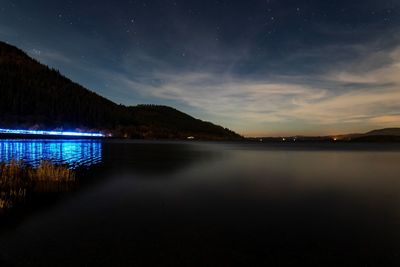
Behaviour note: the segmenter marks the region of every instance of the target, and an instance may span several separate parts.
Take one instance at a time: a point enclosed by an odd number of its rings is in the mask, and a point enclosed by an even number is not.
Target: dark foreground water
[[[34,164],[44,155],[72,166],[91,166],[91,172],[81,177],[78,189],[64,194],[38,196],[29,202],[6,215],[0,215],[0,266],[264,266],[393,266],[400,266],[400,145],[390,144],[282,144],[130,142],[66,141],[68,145],[61,141],[25,141],[22,145],[0,140],[0,160],[9,160],[15,152]]]

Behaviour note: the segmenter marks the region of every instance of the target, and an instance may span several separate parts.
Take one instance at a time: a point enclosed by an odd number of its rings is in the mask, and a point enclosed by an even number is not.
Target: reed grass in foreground
[[[37,169],[31,169],[29,174],[32,180],[36,182],[71,182],[75,181],[75,172],[74,172],[66,167],[61,165],[55,165],[48,161],[43,161],[39,166]]]
[[[4,163],[0,163],[0,209],[6,209],[12,207],[13,204],[24,199],[28,190],[33,190],[36,186],[51,183],[62,184],[74,182],[76,179],[74,171],[70,170],[65,166],[52,164],[50,161],[43,161],[37,168],[33,168],[25,164],[21,161],[12,161],[8,164]]]

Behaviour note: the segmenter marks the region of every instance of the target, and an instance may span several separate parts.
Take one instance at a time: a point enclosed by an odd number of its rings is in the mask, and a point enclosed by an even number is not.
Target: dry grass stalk
[[[48,161],[42,161],[40,165],[36,168],[29,167],[21,161],[12,160],[9,164],[0,163],[0,210],[10,208],[13,203],[25,198],[27,189],[31,188],[32,189],[34,185],[42,185],[50,183],[54,185],[54,183],[58,184],[62,183],[67,184],[75,181],[75,172],[62,165],[55,165]]]

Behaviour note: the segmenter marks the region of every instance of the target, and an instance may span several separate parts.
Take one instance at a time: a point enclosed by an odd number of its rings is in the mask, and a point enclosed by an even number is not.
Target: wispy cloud
[[[227,73],[223,74],[210,71],[194,72],[153,72],[151,78],[160,82],[153,85],[147,81],[141,80],[133,81],[125,76],[125,84],[133,89],[157,98],[164,99],[177,100],[222,120],[227,121],[234,129],[246,134],[259,130],[262,124],[265,128],[265,133],[268,133],[268,124],[279,123],[284,131],[294,123],[300,123],[322,127],[329,126],[330,131],[340,132],[355,129],[361,125],[365,127],[394,126],[400,124],[398,104],[400,100],[400,48],[366,54],[363,59],[352,62],[347,69],[339,69],[330,71],[318,77],[300,76],[287,77],[275,75],[264,78],[248,79],[231,75]]]
[[[30,51],[28,51],[29,54],[34,57],[38,59],[42,62],[49,63],[54,66],[54,65],[63,64],[76,64],[76,60],[66,56],[62,53],[56,51],[46,50],[42,50],[44,51],[34,48]]]
[[[178,105],[189,107],[188,111],[193,115],[209,119],[232,128],[244,134],[261,134],[294,133],[293,125],[309,125],[311,130],[297,132],[298,134],[317,133],[337,133],[375,127],[384,127],[400,125],[399,105],[400,97],[400,47],[392,48],[382,51],[372,51],[368,47],[352,46],[351,50],[362,55],[344,65],[340,62],[331,66],[323,74],[309,75],[281,75],[277,74],[259,75],[239,75],[231,72],[231,67],[227,66],[225,71],[213,68],[213,63],[207,70],[207,61],[202,62],[204,66],[186,70],[169,68],[169,62],[143,53],[139,56],[135,55],[135,64],[127,59],[122,63],[123,71],[101,68],[80,62],[78,65],[86,72],[90,72],[113,88],[111,97],[116,101],[126,104],[135,103],[133,95],[142,99],[159,99],[161,103],[165,101],[172,101]],[[57,61],[67,64],[77,65],[76,59],[72,60],[60,53],[47,51],[39,56],[51,62]],[[279,131],[274,127],[279,124]],[[230,62],[242,60],[238,58]]]

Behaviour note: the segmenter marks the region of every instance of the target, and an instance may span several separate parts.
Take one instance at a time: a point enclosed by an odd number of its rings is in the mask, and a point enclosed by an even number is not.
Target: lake
[[[297,266],[304,264],[311,266],[400,266],[400,144],[300,143],[232,143],[62,140],[0,140],[0,161],[9,161],[13,158],[22,159],[35,166],[43,159],[49,159],[83,171],[77,188],[71,192],[51,193],[36,196],[14,210],[0,216],[0,266],[274,266]]]

